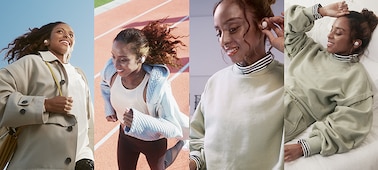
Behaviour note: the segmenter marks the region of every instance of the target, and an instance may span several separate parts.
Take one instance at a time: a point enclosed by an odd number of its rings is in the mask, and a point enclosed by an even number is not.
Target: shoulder
[[[164,65],[156,65],[143,64],[143,66],[142,66],[145,71],[150,74],[150,83],[153,82],[161,83],[167,81],[168,78],[170,73],[169,68]]]
[[[16,70],[20,71],[21,70],[28,70],[29,67],[35,67],[39,65],[35,63],[41,63],[43,61],[41,57],[38,55],[32,54],[28,54],[30,55],[26,55],[14,62],[6,66],[5,65],[5,69],[10,70]]]
[[[107,82],[110,82],[112,78],[115,74],[116,73],[116,69],[113,64],[111,57],[105,64],[105,65],[102,71],[101,72],[102,81],[103,80]]]
[[[226,67],[216,72],[211,76],[210,77],[207,82],[206,85],[206,86],[210,86],[212,84],[217,84],[218,81],[227,81],[227,77],[229,77],[226,75],[232,74],[233,70],[231,69],[233,69],[233,65]]]
[[[143,69],[147,72],[152,75],[156,74],[157,76],[168,77],[170,73],[170,72],[167,66],[158,64],[148,65],[150,64],[143,64]]]

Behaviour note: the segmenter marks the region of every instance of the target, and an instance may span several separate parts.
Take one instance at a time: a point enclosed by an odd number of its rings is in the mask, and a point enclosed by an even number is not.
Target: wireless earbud
[[[140,58],[141,63],[144,63],[146,58],[147,57],[143,56]]]
[[[357,42],[356,40],[354,43],[354,46],[358,46],[359,44],[358,40]]]
[[[261,23],[262,29],[263,29],[267,28],[268,24],[266,21],[264,21]]]

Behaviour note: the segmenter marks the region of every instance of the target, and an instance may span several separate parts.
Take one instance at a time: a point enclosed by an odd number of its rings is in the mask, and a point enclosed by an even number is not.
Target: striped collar
[[[274,59],[272,53],[268,52],[264,57],[252,64],[244,67],[237,63],[236,62],[236,66],[242,73],[243,74],[248,74],[260,71],[267,67]]]
[[[359,62],[358,54],[353,54],[345,56],[346,55],[333,54],[333,58],[334,58],[340,61],[345,62],[349,62],[354,63]]]

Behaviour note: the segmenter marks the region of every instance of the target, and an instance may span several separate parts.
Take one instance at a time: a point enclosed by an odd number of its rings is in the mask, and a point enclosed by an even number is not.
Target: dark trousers
[[[120,128],[118,143],[117,153],[118,161],[118,165],[120,170],[135,170],[137,165],[138,159],[141,152],[146,156],[146,158],[151,170],[164,170],[165,168],[164,162],[165,158],[165,154],[167,149],[167,139],[163,138],[155,141],[144,141],[124,134],[123,130]]]

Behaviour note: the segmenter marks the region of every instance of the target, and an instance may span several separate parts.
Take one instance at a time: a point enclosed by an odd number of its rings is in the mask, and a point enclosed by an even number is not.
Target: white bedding
[[[371,78],[372,82],[374,85],[375,89],[373,113],[373,125],[371,131],[361,146],[346,153],[331,155],[333,156],[324,157],[320,155],[316,155],[306,158],[302,157],[292,162],[285,163],[285,170],[378,170],[378,93],[376,89],[378,89],[378,27],[374,33],[368,49],[364,56],[362,57],[360,62],[364,65]],[[316,41],[324,45],[327,41],[327,36],[330,28],[334,20],[328,17],[316,21],[314,29],[308,34]],[[363,8],[367,8],[374,11],[375,14],[378,15],[378,5],[373,5],[374,0],[358,0],[360,1],[347,0],[349,7],[349,9],[359,11]],[[285,9],[294,4],[299,4],[305,6],[310,6],[320,2],[323,6],[332,2],[337,2],[334,0],[313,0],[309,1],[297,0],[285,0]],[[288,143],[296,143],[298,138],[306,138],[313,127],[311,126],[295,139]]]

